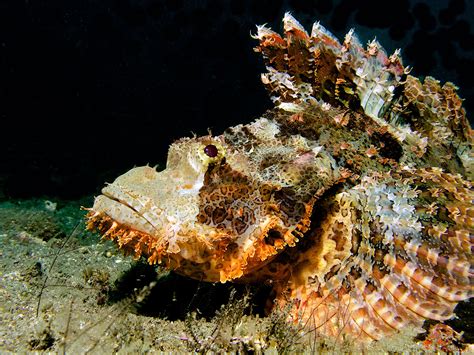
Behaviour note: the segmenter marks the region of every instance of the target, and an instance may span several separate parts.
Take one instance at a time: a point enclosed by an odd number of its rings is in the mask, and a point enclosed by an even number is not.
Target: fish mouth
[[[126,254],[132,254],[137,258],[145,256],[151,264],[160,263],[162,259],[167,263],[188,257],[185,248],[180,248],[181,239],[185,239],[186,235],[181,230],[182,226],[193,216],[180,214],[180,210],[174,206],[179,205],[187,205],[177,201],[174,184],[168,183],[169,177],[165,174],[159,173],[149,167],[139,167],[131,170],[103,188],[100,195],[96,197],[92,208],[89,209],[87,226],[88,230],[97,230],[103,238],[112,240],[118,244],[119,248],[124,250]]]
[[[158,231],[146,212],[143,205],[137,202],[130,193],[121,189],[117,186],[113,186],[113,191],[107,187],[102,190],[102,194],[96,197],[92,210],[95,214],[106,215],[117,223],[135,230],[152,235],[157,235]]]
[[[158,230],[149,219],[142,205],[137,203],[133,196],[119,188],[115,184],[113,192],[107,190],[107,187],[102,190],[102,194],[96,197],[93,206],[87,215],[87,229],[96,231],[100,233],[103,239],[113,240],[126,255],[133,255],[136,260],[142,256],[147,257],[150,264],[161,263],[162,258],[166,253],[166,244],[164,240],[158,236]]]
[[[163,209],[159,208],[159,201],[163,198],[157,188],[161,182],[162,173],[157,171],[153,168],[146,166],[132,169],[120,176],[112,183],[105,186],[101,191],[101,195],[96,196],[92,210],[97,213],[104,214],[111,218],[119,224],[127,226],[131,229],[150,234],[156,238],[159,234],[159,226],[163,225]],[[148,196],[160,196],[156,201]]]
[[[140,216],[144,218],[137,209],[133,207],[130,203],[125,200],[125,199],[117,197],[110,193],[105,191],[105,193],[103,190],[102,195],[102,196],[110,200],[112,204],[117,203],[126,207],[130,209],[135,213],[133,214]]]

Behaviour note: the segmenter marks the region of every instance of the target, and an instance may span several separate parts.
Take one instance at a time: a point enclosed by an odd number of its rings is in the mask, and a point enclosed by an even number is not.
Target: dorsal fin
[[[407,70],[403,65],[397,51],[389,58],[376,40],[371,41],[365,50],[352,30],[346,35],[342,44],[318,22],[314,24],[310,36],[304,29],[301,24],[287,12],[284,17],[284,37],[264,26],[259,26],[257,33],[254,37],[260,41],[255,50],[263,54],[268,72],[262,75],[262,80],[269,91],[272,99],[278,105],[288,103],[297,104],[308,103],[322,100],[331,104],[342,104],[346,106],[360,106],[368,115],[381,117],[390,105],[396,87],[402,84]]]
[[[347,33],[342,43],[318,22],[313,25],[310,36],[299,22],[288,13],[284,17],[284,37],[264,26],[257,26],[257,33],[253,38],[260,40],[255,50],[262,53],[268,71],[262,75],[262,80],[276,106],[283,109],[293,111],[304,110],[307,104],[343,106],[368,116],[381,126],[386,127],[388,132],[405,146],[405,151],[413,153],[419,159],[427,153],[434,159],[433,164],[444,156],[448,162],[455,156],[461,165],[446,166],[449,170],[460,171],[472,177],[474,173],[472,158],[473,134],[468,122],[460,99],[453,84],[447,83],[442,86],[433,78],[427,77],[424,83],[409,74],[410,68],[403,65],[399,49],[389,56],[375,39],[369,42],[365,49],[362,45],[352,29]]]

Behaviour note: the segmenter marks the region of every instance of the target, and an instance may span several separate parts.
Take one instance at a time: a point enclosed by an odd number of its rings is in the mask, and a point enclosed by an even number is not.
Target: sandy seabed
[[[231,284],[217,285],[183,281],[165,270],[150,267],[142,262],[122,255],[112,243],[101,241],[98,235],[84,230],[84,211],[79,207],[92,205],[92,197],[78,201],[21,200],[0,202],[0,351],[15,353],[35,352],[86,353],[146,353],[164,352],[183,353],[188,352],[211,353],[333,353],[343,351],[347,353],[418,352],[426,351],[421,342],[413,339],[413,333],[409,330],[385,341],[361,346],[348,339],[329,339],[286,322],[284,310],[264,316],[253,310],[252,288],[234,289]]]

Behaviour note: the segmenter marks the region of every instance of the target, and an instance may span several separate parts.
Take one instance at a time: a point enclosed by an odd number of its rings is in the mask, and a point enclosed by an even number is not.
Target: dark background
[[[0,0],[0,198],[26,198],[31,197],[74,198],[97,193],[102,185],[135,165],[164,164],[168,145],[174,140],[191,133],[206,134],[209,127],[216,135],[230,125],[250,122],[271,105],[259,80],[264,69],[261,59],[251,50],[256,43],[249,36],[257,24],[266,23],[280,32],[282,15],[288,10],[310,31],[312,22],[318,20],[340,38],[353,26],[364,44],[375,35],[389,53],[401,46],[405,65],[414,66],[413,74],[419,76],[431,75],[442,81],[453,81],[459,88],[469,115],[474,109],[473,71],[474,43],[473,33],[474,3],[463,0],[334,1],[322,0],[224,0],[220,1],[148,0]]]

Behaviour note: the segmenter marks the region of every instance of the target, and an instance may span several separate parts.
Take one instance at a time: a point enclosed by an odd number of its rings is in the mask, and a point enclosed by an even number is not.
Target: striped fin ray
[[[342,43],[319,23],[315,23],[309,35],[299,22],[288,13],[284,17],[284,36],[279,34],[264,26],[257,26],[257,32],[253,37],[259,41],[254,51],[262,53],[268,71],[262,75],[262,81],[277,107],[290,111],[306,110],[308,105],[336,106],[364,114],[383,127],[404,146],[407,161],[423,157],[448,170],[461,172],[470,178],[474,177],[473,150],[474,135],[468,121],[455,85],[448,83],[442,85],[435,79],[428,77],[422,82],[417,78],[409,75],[410,68],[404,66],[398,49],[389,56],[375,38],[363,47],[353,30],[348,31]]]
[[[473,296],[474,292],[472,244],[473,227],[470,215],[474,193],[460,176],[429,169],[405,170],[383,174],[375,173],[362,179],[361,184],[334,197],[333,206],[310,238],[314,238],[314,247],[303,250],[293,267],[289,282],[290,299],[305,300],[296,304],[294,314],[302,313],[304,319],[325,334],[336,336],[342,332],[369,339],[378,339],[408,326],[419,329],[426,318],[441,321],[453,317],[456,304]],[[450,215],[440,207],[441,213],[426,214],[427,205],[443,203],[443,194],[456,194],[460,211]],[[428,226],[443,222],[451,233],[431,235]]]
[[[395,261],[392,256],[387,256],[387,263],[392,267],[397,267],[397,270],[410,277],[424,287],[449,301],[456,302],[463,300],[472,296],[472,290],[470,286],[473,282],[474,274],[470,262],[468,258],[456,255],[440,255],[440,251],[424,246],[419,246],[414,243],[404,241],[399,237],[395,237],[395,243],[400,249],[406,251],[408,255],[415,255],[418,261],[418,265],[412,260],[407,261],[400,259]],[[437,274],[432,273],[433,270],[437,271]]]
[[[384,251],[376,257],[376,265],[383,270],[384,275],[380,282],[390,289],[397,301],[421,316],[433,319],[446,319],[452,316],[455,303],[473,296],[474,282],[472,268],[474,260],[469,251],[473,244],[463,246],[467,249],[462,252],[451,244],[447,235],[430,235],[428,226],[442,223],[454,234],[473,235],[473,225],[468,214],[472,209],[474,194],[469,187],[470,183],[464,180],[458,175],[449,174],[436,169],[424,169],[412,170],[406,169],[399,172],[366,178],[361,185],[355,188],[358,192],[358,199],[361,204],[361,210],[366,212],[360,229],[367,231],[370,227],[370,232],[366,233],[366,238],[375,248]],[[448,197],[454,199],[462,212],[453,216],[447,215],[443,209],[444,200],[440,197],[442,193],[447,194],[456,194],[456,198]],[[428,194],[435,189],[441,194]],[[428,207],[432,209],[431,214],[426,212]],[[419,300],[424,299],[424,303]]]
[[[288,13],[283,18],[284,28],[284,37],[264,26],[258,26],[255,38],[260,41],[255,50],[262,53],[267,67],[268,72],[262,75],[262,80],[276,103],[285,107],[291,104],[313,103],[320,100],[349,107],[361,107],[369,116],[382,117],[391,105],[395,90],[403,81],[406,71],[397,50],[392,56],[388,56],[376,40],[369,42],[367,48],[363,48],[353,30],[348,33],[342,43],[319,23],[314,23],[310,36],[301,24]]]

